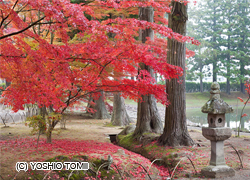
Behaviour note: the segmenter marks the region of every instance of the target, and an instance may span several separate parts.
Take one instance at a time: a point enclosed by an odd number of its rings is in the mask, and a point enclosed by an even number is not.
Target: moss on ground
[[[180,153],[181,153],[180,149],[163,146],[158,145],[156,140],[159,135],[152,133],[146,133],[141,136],[141,138],[135,137],[134,138],[132,132],[131,134],[125,135],[118,135],[118,145],[119,145],[131,151],[138,153],[152,161],[156,159],[160,159],[162,160],[156,162],[157,164],[166,166],[167,167],[172,168],[176,166],[180,159]]]
[[[104,127],[116,127],[118,126],[114,126],[111,122],[106,124],[105,123]]]

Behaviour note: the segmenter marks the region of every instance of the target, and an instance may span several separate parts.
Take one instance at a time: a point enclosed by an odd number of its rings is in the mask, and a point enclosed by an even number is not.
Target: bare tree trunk
[[[202,69],[202,65],[200,65],[200,92],[203,92],[203,82]]]
[[[226,89],[226,93],[230,95],[231,94],[230,91],[230,80],[231,79],[227,78],[227,84]]]
[[[227,61],[226,65],[227,67],[227,80],[226,93],[230,95],[231,94],[230,91],[231,90],[230,83],[230,73],[231,75],[230,68],[231,60],[230,56],[230,52],[228,52],[227,57]],[[230,43],[231,39],[231,35],[228,35],[228,47],[227,47],[229,51],[231,49],[231,45]],[[229,21],[230,23],[230,18]]]
[[[203,93],[203,84],[202,77],[200,77],[200,92]]]
[[[111,120],[112,125],[119,126],[125,126],[129,125],[132,122],[126,110],[124,98],[121,95],[121,93],[118,93],[114,94],[113,111],[112,115]]]
[[[52,132],[53,128],[52,130],[50,126],[49,129],[46,135],[47,135],[47,141],[45,142],[50,143],[52,142]]]
[[[168,50],[167,59],[169,64],[176,65],[182,67],[184,72],[183,76],[180,77],[179,80],[175,79],[167,80],[166,85],[166,89],[168,96],[168,98],[171,104],[166,108],[165,119],[165,125],[163,133],[158,140],[161,145],[176,146],[189,146],[195,144],[189,135],[187,128],[186,119],[186,109],[185,86],[185,59],[186,53],[185,55],[186,48],[184,43],[177,42],[177,41],[172,39],[168,39],[168,46],[169,52]],[[168,23],[169,27],[175,32],[184,35],[186,34],[186,22],[188,18],[187,13],[187,7],[182,3],[172,1],[171,4],[172,8],[172,12],[169,16]]]
[[[93,119],[109,119],[110,117],[110,116],[107,110],[105,105],[103,92],[102,90],[101,95],[98,100],[93,100],[95,104],[95,105],[91,107],[96,111],[93,114]]]
[[[157,107],[156,100],[153,95],[143,95],[142,98],[142,102],[138,102],[137,117],[137,121],[136,128],[134,132],[134,136],[140,136],[144,133],[148,132],[161,133],[163,129],[163,127]],[[145,20],[153,23],[154,11],[152,7],[146,7],[144,8],[140,8],[139,16],[140,20]],[[152,41],[154,38],[154,33],[152,29],[147,29],[145,30],[140,30],[140,39],[144,44],[146,41],[146,37],[150,37]],[[142,70],[146,70],[150,73],[153,78],[154,76],[153,70],[149,68],[149,67],[142,63],[140,63],[140,69]]]
[[[240,80],[240,93],[241,91],[244,95],[245,94],[245,90],[244,81],[242,80]]]
[[[6,88],[10,86],[11,84],[11,82],[6,81]]]

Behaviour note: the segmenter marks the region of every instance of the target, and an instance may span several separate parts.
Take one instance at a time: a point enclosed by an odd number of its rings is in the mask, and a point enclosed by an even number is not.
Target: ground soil
[[[65,138],[73,140],[94,140],[100,142],[109,142],[108,134],[115,134],[119,133],[122,129],[122,127],[117,127],[109,126],[110,120],[100,120],[86,119],[82,116],[76,115],[72,115],[67,121],[66,130],[61,130],[59,125],[53,133],[53,139],[65,139]],[[224,178],[230,180],[244,180],[250,179],[250,133],[246,133],[239,138],[232,136],[231,138],[225,141],[225,156],[227,164],[236,170],[236,176],[231,178]],[[191,136],[197,144],[199,148],[199,157],[195,157],[194,157],[193,161],[196,161],[196,158],[200,160],[195,165],[198,170],[206,166],[209,161],[210,151],[210,142],[203,137],[201,133],[201,129],[197,127],[188,127]],[[30,136],[30,131],[31,129],[24,124],[20,122],[15,124],[8,124],[9,128],[3,128],[3,124],[0,124],[1,127],[0,132],[0,141],[15,139],[22,137]],[[15,171],[15,164],[18,160],[17,157],[23,155],[16,152],[6,152],[3,154],[1,150],[1,155],[0,160],[1,164],[0,171],[1,177],[5,177],[3,178],[8,180],[7,175]],[[235,150],[233,148],[237,149],[240,156],[243,160],[243,169],[241,168],[241,164]],[[193,171],[192,167],[187,164],[186,168],[184,161],[183,163],[184,167],[186,170],[190,169],[190,172]],[[184,178],[183,177],[178,179],[189,179],[191,178]],[[189,176],[194,177],[192,173]],[[6,163],[6,159],[8,159],[8,163]],[[196,179],[202,179],[200,177]],[[42,155],[46,157],[46,155]],[[229,146],[231,145],[234,147]]]

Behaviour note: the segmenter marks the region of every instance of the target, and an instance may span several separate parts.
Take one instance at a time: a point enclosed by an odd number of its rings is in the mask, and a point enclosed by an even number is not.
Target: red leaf
[[[245,112],[241,117],[243,117],[248,116]]]
[[[236,97],[242,102],[244,102],[244,100],[240,97]]]

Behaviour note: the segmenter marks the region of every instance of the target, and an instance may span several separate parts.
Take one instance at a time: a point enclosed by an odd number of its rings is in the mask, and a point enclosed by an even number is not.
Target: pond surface
[[[207,115],[206,113],[202,113],[200,108],[189,108],[191,109],[187,109],[187,116],[188,122],[192,124],[193,125],[208,127],[207,119]],[[237,107],[233,107],[234,111],[233,113],[229,113],[225,115],[226,117],[226,127],[235,128],[236,128],[239,126],[241,113],[243,106],[238,108],[238,112],[237,109]],[[249,116],[242,117],[241,124],[240,126],[243,131],[243,129],[250,132],[250,108],[249,103],[244,110],[243,113],[243,114],[245,113]]]

